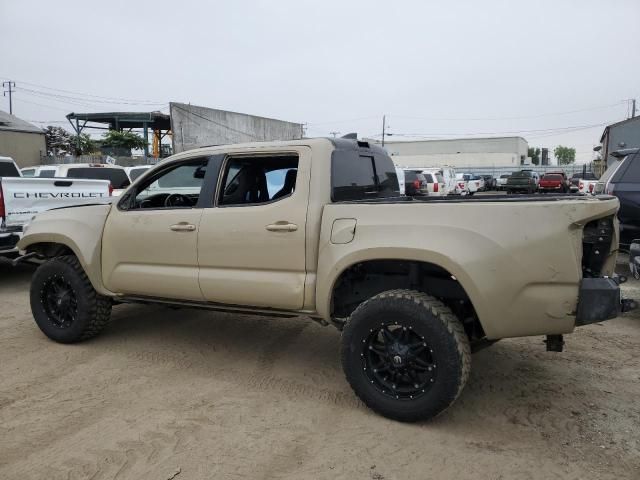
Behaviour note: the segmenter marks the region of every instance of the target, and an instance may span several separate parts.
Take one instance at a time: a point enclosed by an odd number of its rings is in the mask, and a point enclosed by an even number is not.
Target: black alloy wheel
[[[78,303],[76,295],[72,285],[64,276],[54,274],[46,280],[42,286],[41,293],[41,301],[48,318],[53,325],[58,328],[66,328],[70,327],[77,317],[78,309]]]
[[[399,325],[397,322],[389,325],[381,324],[380,328],[374,329],[364,343],[362,355],[364,371],[375,387],[382,393],[398,399],[411,399],[416,398],[425,393],[436,380],[436,365],[432,350],[423,337],[414,331],[412,326]]]

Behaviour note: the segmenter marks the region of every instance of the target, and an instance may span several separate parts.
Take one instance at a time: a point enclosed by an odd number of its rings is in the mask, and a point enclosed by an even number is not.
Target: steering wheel
[[[192,201],[188,196],[178,193],[171,193],[165,198],[164,203],[164,207],[183,207],[192,206]]]

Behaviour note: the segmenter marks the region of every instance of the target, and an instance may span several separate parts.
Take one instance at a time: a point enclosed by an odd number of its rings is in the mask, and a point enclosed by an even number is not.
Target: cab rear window
[[[391,159],[377,152],[363,153],[355,151],[334,151],[332,162],[332,201],[358,200],[372,198],[378,198],[395,197],[400,195],[397,174],[393,163]]]
[[[0,162],[0,177],[19,177],[20,173],[15,165],[11,162]]]
[[[114,189],[122,189],[127,187],[130,185],[130,181],[124,169],[120,169],[104,167],[80,167],[76,168],[70,168],[67,172],[67,178],[88,179],[108,180]]]

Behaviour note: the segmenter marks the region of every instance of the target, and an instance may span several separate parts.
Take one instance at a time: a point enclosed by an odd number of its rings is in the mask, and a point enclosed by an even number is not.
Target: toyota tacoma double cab
[[[374,411],[396,420],[414,421],[432,418],[456,401],[469,377],[472,350],[507,337],[547,335],[547,349],[562,350],[562,336],[579,326],[612,318],[631,305],[623,302],[613,273],[618,246],[617,199],[610,196],[590,197],[563,196],[401,197],[393,160],[380,147],[352,138],[322,138],[209,147],[173,155],[142,175],[113,204],[72,207],[40,213],[29,225],[18,245],[25,255],[37,255],[43,262],[33,275],[30,298],[34,320],[45,335],[58,342],[69,343],[94,337],[108,324],[113,304],[126,302],[198,308],[289,317],[308,317],[341,330],[341,361],[346,378],[358,397]]]

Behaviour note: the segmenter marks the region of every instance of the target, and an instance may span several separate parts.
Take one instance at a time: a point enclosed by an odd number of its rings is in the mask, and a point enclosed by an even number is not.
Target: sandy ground
[[[503,341],[474,355],[471,379],[457,404],[431,423],[409,425],[392,422],[372,413],[356,400],[342,374],[338,356],[339,332],[304,320],[288,320],[127,305],[114,307],[112,326],[96,340],[68,347],[46,340],[32,320],[28,303],[28,285],[32,268],[0,265],[0,479],[187,479],[252,478],[447,479],[640,479],[640,313],[580,329],[566,339],[565,353],[546,353],[540,337]],[[625,289],[640,298],[640,282],[630,281]]]

